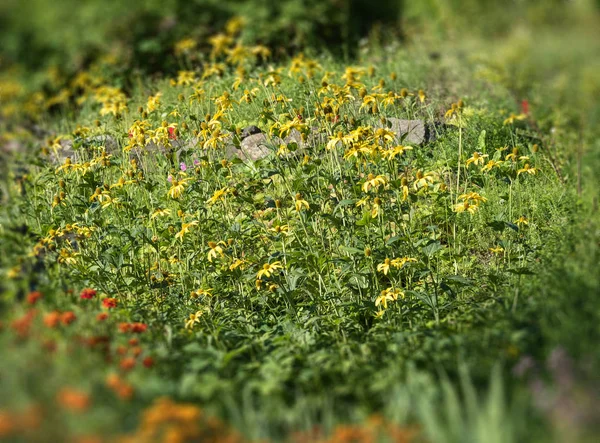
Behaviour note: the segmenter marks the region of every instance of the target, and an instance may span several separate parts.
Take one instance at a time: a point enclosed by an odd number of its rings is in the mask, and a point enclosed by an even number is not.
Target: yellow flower
[[[185,323],[186,330],[187,329],[193,329],[194,325],[200,322],[200,319],[203,314],[203,311],[197,311],[196,313],[192,314],[190,314],[189,318]]]
[[[190,38],[185,38],[175,43],[174,48],[175,54],[178,56],[189,53],[190,52],[196,48],[197,44],[197,43],[194,39]]]
[[[374,218],[378,217],[382,212],[381,203],[382,203],[380,198],[376,197],[374,200],[372,209],[371,210],[371,216]]]
[[[487,172],[490,171],[495,167],[499,167],[499,165],[503,163],[503,161],[489,160],[486,164],[486,165],[481,168],[482,173],[483,172]]]
[[[484,202],[488,200],[484,197],[475,192],[471,192],[469,193],[460,195],[459,198],[463,200],[464,201],[474,201],[477,202],[475,203]]]
[[[472,162],[476,165],[483,165],[484,161],[484,159],[488,157],[488,155],[481,155],[480,153],[476,152],[475,152],[471,158],[469,158],[466,162],[466,166],[468,167]]]
[[[56,173],[63,171],[63,170],[68,171],[74,169],[75,165],[72,162],[70,157],[66,157],[66,158],[63,165],[62,165],[56,169]]]
[[[504,248],[501,247],[501,246],[497,246],[493,248],[489,248],[489,251],[493,253],[494,254],[498,254],[498,255],[504,252]]]
[[[506,161],[511,160],[514,162],[517,161],[518,152],[518,148],[515,147],[510,154],[508,154],[505,158]]]
[[[163,93],[159,92],[153,96],[149,96],[148,99],[146,107],[146,112],[150,113],[156,110],[160,107],[160,99]]]
[[[21,267],[17,265],[17,266],[12,267],[7,273],[7,277],[10,279],[14,279],[19,276],[19,275],[21,271]]]
[[[273,227],[268,230],[277,234],[283,233],[284,234],[288,234],[289,228],[289,226],[287,225],[277,225]]]
[[[218,255],[222,257],[224,256],[224,254],[222,246],[226,246],[225,242],[221,241],[217,243],[210,241],[209,243],[208,241],[209,251],[207,257],[210,263]]]
[[[304,209],[309,210],[309,203],[305,200],[303,199],[301,194],[297,193],[295,197],[295,208],[297,212],[300,212]]]
[[[412,262],[416,262],[418,261],[414,258],[408,257],[404,257],[400,258],[396,258],[391,261],[391,265],[397,269],[399,269],[403,267],[406,263]]]
[[[199,103],[201,103],[205,94],[205,90],[198,86],[193,86],[193,92],[188,98],[190,105],[195,101]]]
[[[521,114],[517,115],[513,113],[511,113],[509,117],[504,120],[503,125],[510,125],[514,124],[515,121],[518,121],[526,119],[526,114]]]
[[[406,177],[402,177],[401,182],[401,188],[403,193],[403,197],[402,201],[406,201],[408,197],[409,193],[408,180]]]
[[[462,203],[458,203],[454,206],[453,210],[458,213],[464,212],[468,212],[473,215],[478,209],[480,203],[487,201],[487,199],[475,192],[471,192],[469,193],[460,195],[459,199],[464,201]]]
[[[372,95],[367,95],[363,98],[363,102],[358,110],[361,111],[365,108],[373,109],[373,107],[377,105],[377,103],[376,98]]]
[[[339,142],[344,143],[344,137],[341,131],[334,136],[331,136],[329,141],[326,146],[326,150],[331,150],[335,148]]]
[[[367,175],[367,179],[363,185],[362,188],[365,193],[369,191],[369,189],[373,188],[377,189],[378,187],[383,185],[384,187],[387,182],[387,178],[385,176],[379,175],[375,176],[372,174]]]
[[[398,289],[390,288],[386,288],[388,289],[383,290],[380,295],[376,298],[375,302],[375,306],[379,306],[382,305],[383,309],[387,309],[387,303],[390,301],[396,301],[400,297],[404,297],[404,292]]]
[[[257,280],[261,280],[263,276],[269,278],[275,271],[279,269],[283,269],[283,266],[282,266],[280,261],[276,261],[272,263],[265,263],[262,267],[257,273]]]
[[[190,182],[191,178],[187,178],[179,180],[172,178],[171,185],[170,190],[169,188],[168,194],[171,198],[176,199],[180,197],[183,193],[185,189],[185,185],[189,180]]]
[[[199,296],[212,297],[213,295],[212,293],[213,289],[211,288],[207,289],[198,289],[190,293],[190,297],[195,299],[196,298],[201,297]]]
[[[405,146],[399,145],[392,148],[383,150],[382,155],[382,157],[388,160],[393,160],[397,155],[401,155],[405,153],[404,152],[408,150],[412,150],[413,148],[409,146]]]
[[[477,211],[478,207],[478,205],[473,205],[468,202],[469,201],[464,201],[464,202],[454,205],[454,211],[458,213],[467,212],[473,214]]]
[[[257,45],[250,48],[253,55],[262,59],[263,60],[265,60],[271,56],[271,51],[268,47],[261,45]]]
[[[425,103],[424,102],[426,99],[426,95],[424,91],[425,90],[420,89],[418,92],[418,96],[421,103]]]
[[[243,269],[245,268],[246,261],[241,259],[235,259],[231,265],[229,266],[229,270],[232,271],[238,268]]]
[[[77,258],[75,258],[81,254],[76,252],[68,250],[69,249],[63,248],[62,248],[59,253],[59,256],[57,260],[60,263],[64,263],[68,265],[73,265],[77,263]]]
[[[391,265],[391,259],[387,258],[386,258],[383,263],[379,264],[377,267],[377,271],[379,272],[383,272],[385,276],[386,275],[387,275],[390,269]]]
[[[530,163],[526,163],[523,168],[518,170],[516,175],[520,175],[522,173],[527,173],[533,175],[535,175],[539,170],[538,168],[532,167],[528,164]]]
[[[530,224],[525,216],[520,216],[520,218],[514,222],[514,223],[520,227]]]
[[[165,209],[157,208],[152,214],[150,218],[151,219],[155,219],[156,217],[160,217],[167,216],[171,214],[171,212],[169,209]]]
[[[355,204],[356,207],[360,207],[366,205],[369,199],[369,196],[367,196],[357,201]]]
[[[382,128],[380,128],[375,131],[374,136],[376,139],[385,142],[393,142],[396,136],[396,133],[390,130]]]
[[[220,200],[224,198],[230,191],[228,187],[225,187],[214,192],[213,196],[206,201],[206,203],[212,206]]]
[[[414,185],[415,190],[419,190],[421,188],[427,188],[431,184],[433,184],[437,176],[434,172],[428,172],[424,173],[421,171],[417,171],[416,178]]]
[[[194,221],[187,223],[183,223],[181,229],[175,236],[176,239],[183,239],[184,235],[188,233],[192,226],[197,226],[199,222],[195,220]]]
[[[450,119],[454,117],[459,113],[459,109],[456,103],[452,103],[451,108],[447,110],[443,118]]]
[[[179,70],[177,79],[174,83],[178,86],[187,86],[192,85],[196,81],[195,77],[195,73],[192,71],[180,71]]]

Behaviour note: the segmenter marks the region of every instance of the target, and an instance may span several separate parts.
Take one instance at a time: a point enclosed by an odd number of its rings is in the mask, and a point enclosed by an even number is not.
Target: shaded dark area
[[[373,27],[384,28],[399,36],[403,5],[401,0],[378,1],[376,7],[366,0],[237,0],[225,2],[211,0],[171,1],[159,2],[149,0],[126,6],[115,0],[86,2],[82,4],[68,0],[53,4],[38,0],[8,1],[0,7],[0,37],[3,42],[2,59],[9,63],[18,63],[32,70],[56,63],[65,69],[86,66],[90,61],[104,53],[118,50],[125,54],[129,67],[139,69],[147,73],[172,71],[177,68],[178,60],[172,57],[174,43],[183,37],[192,37],[200,43],[200,47],[207,46],[207,37],[223,29],[227,21],[234,17],[242,17],[244,24],[242,41],[262,44],[271,48],[275,57],[310,48],[325,48],[332,53],[340,56],[353,54],[359,40],[367,36]]]

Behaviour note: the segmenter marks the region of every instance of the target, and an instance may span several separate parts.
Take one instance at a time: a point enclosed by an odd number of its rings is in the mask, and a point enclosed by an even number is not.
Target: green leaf
[[[439,241],[433,241],[427,245],[422,248],[422,252],[427,256],[431,258],[435,253],[443,249],[444,248]]]
[[[479,135],[478,140],[478,148],[479,148],[481,152],[485,153],[486,147],[486,130],[482,130]]]

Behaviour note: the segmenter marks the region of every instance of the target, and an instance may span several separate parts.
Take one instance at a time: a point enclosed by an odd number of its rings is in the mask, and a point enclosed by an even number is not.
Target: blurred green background
[[[375,34],[404,39],[417,35],[427,38],[452,38],[476,34],[488,38],[505,35],[520,23],[555,26],[557,30],[569,22],[573,14],[583,14],[600,5],[600,0],[509,0],[505,1],[483,0],[429,0],[415,1],[393,0],[212,0],[148,0],[133,2],[117,0],[59,0],[4,0],[0,5],[0,54],[4,66],[15,63],[33,70],[50,65],[59,65],[65,72],[83,67],[101,54],[116,52],[127,60],[126,66],[148,72],[168,71],[174,67],[172,57],[167,57],[173,50],[173,43],[184,37],[192,37],[201,42],[208,36],[222,30],[226,21],[237,15],[245,20],[242,38],[245,42],[262,43],[273,49],[277,57],[302,49],[317,48],[346,58],[353,56],[360,40]]]

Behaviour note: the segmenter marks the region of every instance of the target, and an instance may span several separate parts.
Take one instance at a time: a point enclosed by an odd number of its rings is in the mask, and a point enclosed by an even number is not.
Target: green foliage
[[[66,28],[53,34],[53,14],[41,25],[50,38],[34,38],[30,44],[60,61],[108,44],[104,27],[116,30],[115,40],[132,50],[130,62],[92,63],[77,76],[52,70],[14,84],[15,72],[2,74],[2,142],[20,146],[2,165],[0,232],[2,287],[0,293],[0,347],[8,356],[0,365],[0,408],[17,409],[34,401],[53,411],[65,385],[93,394],[94,405],[83,421],[63,413],[55,439],[84,431],[115,433],[130,432],[153,400],[162,395],[194,403],[234,424],[249,437],[279,439],[316,425],[333,433],[338,423],[362,423],[375,412],[404,427],[417,423],[421,434],[432,441],[549,441],[563,405],[576,398],[587,404],[585,375],[571,385],[554,376],[558,399],[539,403],[533,383],[508,379],[510,369],[530,360],[541,363],[561,345],[592,374],[599,366],[594,347],[598,337],[598,151],[597,52],[586,36],[594,22],[569,9],[581,28],[553,40],[545,27],[512,32],[503,40],[435,46],[386,42],[374,31],[372,45],[363,46],[355,66],[344,66],[329,56],[299,56],[267,65],[251,52],[256,41],[292,49],[324,41],[351,42],[364,32],[343,14],[328,16],[332,4],[247,2],[147,3],[123,15],[120,3],[106,3],[114,10],[103,17],[94,1],[80,10],[103,23],[80,40]],[[208,55],[206,41],[235,13],[252,19],[226,50],[247,42],[241,61],[233,61],[228,51]],[[388,135],[386,118],[424,119],[437,137],[418,146]],[[230,156],[242,144],[241,130],[252,123],[266,132],[265,157],[255,161]],[[173,56],[173,42],[191,35],[199,45],[194,52]],[[171,81],[132,75],[131,67],[175,73]],[[468,2],[463,16],[486,15],[485,5]],[[6,49],[20,59],[28,48],[14,38]],[[573,419],[573,436],[584,435],[590,423]],[[16,35],[28,26],[16,19],[10,23]],[[98,290],[90,299],[79,295],[84,287]],[[438,8],[458,9],[452,2],[435,2]],[[180,27],[164,20],[170,13],[179,18]],[[498,22],[505,25],[513,15],[505,14]]]

